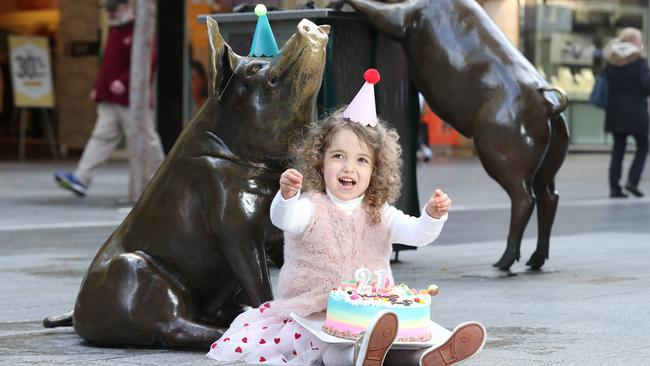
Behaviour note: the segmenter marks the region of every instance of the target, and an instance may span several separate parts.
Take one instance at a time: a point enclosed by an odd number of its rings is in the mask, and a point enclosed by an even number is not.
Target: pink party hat
[[[343,113],[343,116],[354,122],[373,127],[378,123],[375,102],[374,85],[380,80],[379,72],[375,69],[368,69],[364,74],[365,83]]]

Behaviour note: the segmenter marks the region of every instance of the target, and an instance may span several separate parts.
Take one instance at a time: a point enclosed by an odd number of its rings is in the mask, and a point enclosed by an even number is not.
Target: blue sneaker
[[[77,195],[77,196],[84,197],[86,193],[86,186],[83,184],[71,173],[63,171],[59,171],[54,174],[55,179],[57,183],[60,187],[71,191]]]

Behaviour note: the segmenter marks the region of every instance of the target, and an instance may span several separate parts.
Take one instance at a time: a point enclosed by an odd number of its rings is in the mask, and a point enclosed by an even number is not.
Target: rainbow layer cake
[[[357,291],[357,288],[344,281],[341,287],[332,290],[329,294],[327,308],[326,319],[322,329],[328,334],[347,339],[357,339],[377,313],[386,309],[395,313],[400,321],[396,341],[401,342],[425,342],[430,340],[432,336],[430,329],[430,312],[431,294],[437,294],[437,288],[434,284],[427,290],[414,290],[403,284],[399,284],[381,289],[370,288],[364,291]]]

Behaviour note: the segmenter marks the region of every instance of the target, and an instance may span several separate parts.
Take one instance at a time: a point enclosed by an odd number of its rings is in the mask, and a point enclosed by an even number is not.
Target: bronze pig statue
[[[329,26],[317,26],[304,18],[298,25],[297,31],[282,48],[281,55],[273,58],[242,57],[235,54],[222,38],[216,21],[207,18],[211,51],[210,98],[183,132],[132,211],[102,246],[85,275],[73,311],[62,316],[44,319],[45,326],[73,325],[77,334],[92,344],[189,348],[206,348],[221,335],[246,304],[256,307],[273,298],[265,253],[265,240],[270,229],[269,206],[279,187],[279,176],[287,167],[287,151],[292,140],[301,135],[311,121],[324,69]]]
[[[373,26],[401,44],[408,61],[409,72],[415,85],[435,113],[466,137],[472,138],[481,162],[487,172],[508,194],[511,200],[511,222],[505,252],[493,266],[506,271],[519,259],[522,235],[537,203],[538,239],[536,250],[527,262],[531,269],[541,269],[549,255],[549,239],[559,200],[554,181],[568,151],[569,136],[567,124],[562,114],[568,103],[566,95],[558,89],[549,87],[546,81],[513,45],[474,0],[406,0],[402,1],[346,0],[358,11],[365,13]],[[556,101],[556,93],[561,97]]]

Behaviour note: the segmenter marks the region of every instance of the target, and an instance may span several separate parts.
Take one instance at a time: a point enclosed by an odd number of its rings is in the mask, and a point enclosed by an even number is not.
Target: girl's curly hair
[[[363,142],[368,146],[373,153],[373,167],[368,188],[365,192],[363,207],[369,215],[373,224],[379,224],[381,220],[381,208],[384,203],[393,204],[398,197],[401,187],[401,147],[398,141],[400,137],[394,129],[387,126],[385,122],[380,120],[375,127],[365,126],[358,123],[351,122],[343,116],[343,109],[339,109],[323,120],[311,124],[303,141],[297,145],[293,147],[293,154],[296,158],[298,169],[302,172],[304,189],[325,192],[325,184],[323,174],[324,153],[331,143],[334,134],[343,129],[350,129]]]

